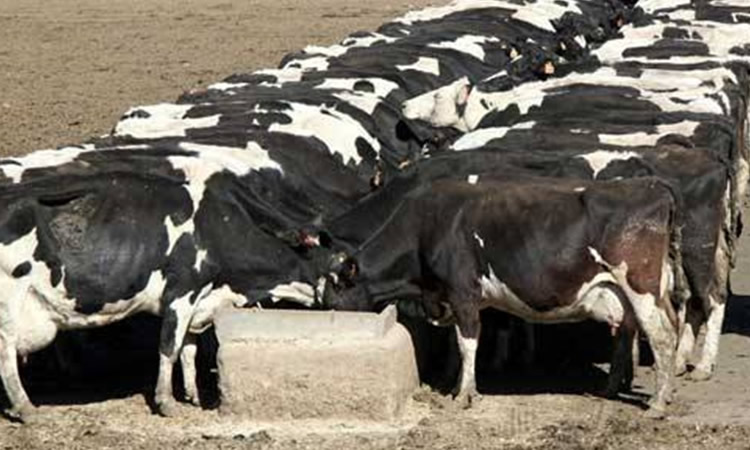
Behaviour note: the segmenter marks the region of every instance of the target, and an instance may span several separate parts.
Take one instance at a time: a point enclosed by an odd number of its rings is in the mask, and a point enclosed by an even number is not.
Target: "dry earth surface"
[[[110,372],[104,388],[90,394],[90,378],[32,386],[32,397],[44,407],[45,419],[40,425],[22,426],[0,418],[0,449],[191,448],[296,449],[397,448],[410,449],[579,448],[750,449],[750,287],[750,243],[745,239],[733,280],[736,296],[732,301],[717,374],[713,380],[698,384],[682,381],[671,419],[663,422],[643,419],[638,395],[619,401],[606,401],[590,394],[603,375],[595,366],[583,370],[564,365],[553,369],[541,368],[521,376],[522,383],[535,386],[485,395],[479,404],[468,410],[457,408],[448,398],[425,388],[416,393],[403,420],[388,424],[309,421],[290,423],[248,423],[220,415],[214,409],[200,410],[186,407],[179,419],[162,419],[151,414],[142,392],[149,392],[155,365],[144,365],[145,385],[129,379],[121,389]],[[425,0],[381,0],[369,3],[340,0],[249,0],[242,2],[215,0],[132,0],[120,2],[95,0],[0,0],[0,155],[19,155],[34,149],[56,147],[108,132],[120,114],[130,106],[172,100],[182,91],[213,82],[233,73],[273,66],[287,52],[312,44],[329,44],[358,29],[372,29],[390,17],[436,2]],[[637,381],[642,392],[650,392],[651,372],[643,367]],[[548,381],[560,377],[573,382],[573,390]],[[118,342],[123,355],[139,350],[128,347],[128,342]],[[116,359],[121,355],[89,356]],[[485,393],[499,391],[485,386]]]

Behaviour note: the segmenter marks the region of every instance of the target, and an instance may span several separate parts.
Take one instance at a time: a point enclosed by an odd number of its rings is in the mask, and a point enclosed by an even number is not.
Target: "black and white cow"
[[[669,251],[673,237],[675,205],[671,190],[658,180],[649,178],[593,183],[579,180],[509,177],[504,180],[470,182],[465,179],[447,179],[425,184],[408,194],[387,221],[353,255],[339,257],[324,292],[324,304],[339,309],[372,310],[396,299],[420,297],[435,318],[455,317],[463,370],[457,389],[460,400],[470,400],[475,393],[474,366],[479,333],[479,310],[490,306],[535,322],[571,322],[592,318],[629,331],[630,339],[622,339],[617,352],[630,352],[635,320],[647,335],[654,351],[657,369],[657,391],[648,414],[662,417],[670,396],[677,331],[677,319],[669,298],[672,287],[672,271]],[[614,358],[614,371],[622,372],[621,358]]]
[[[183,144],[179,147],[133,147],[101,150],[91,146],[36,152],[22,158],[0,160],[0,282],[6,295],[0,302],[0,375],[12,405],[10,415],[24,421],[33,419],[35,410],[19,380],[16,358],[48,346],[59,330],[103,326],[142,311],[162,316],[159,375],[156,390],[156,407],[162,415],[173,415],[172,367],[183,350],[187,396],[198,403],[194,377],[195,335],[211,325],[214,312],[224,306],[246,306],[262,301],[290,300],[309,305],[317,298],[313,254],[300,255],[267,230],[268,205],[261,186],[253,186],[253,173],[281,174],[281,167],[259,146],[231,154]]]

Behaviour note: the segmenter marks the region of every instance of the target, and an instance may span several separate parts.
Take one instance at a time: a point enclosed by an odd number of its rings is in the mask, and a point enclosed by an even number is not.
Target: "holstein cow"
[[[463,369],[456,393],[460,401],[469,400],[475,395],[475,356],[480,333],[479,310],[486,307],[496,308],[535,322],[569,322],[593,318],[612,326],[633,328],[633,319],[643,328],[654,351],[657,370],[657,386],[648,415],[663,416],[671,393],[677,320],[669,298],[672,287],[672,271],[669,251],[673,237],[675,205],[670,189],[657,179],[649,178],[596,183],[545,178],[519,178],[473,184],[465,179],[449,179],[428,183],[409,193],[388,220],[352,255],[339,257],[324,291],[324,304],[338,309],[373,310],[395,299],[420,297],[435,316],[455,316]]]
[[[33,419],[36,412],[20,382],[16,358],[46,347],[60,330],[103,326],[141,311],[163,316],[159,353],[160,361],[155,400],[158,412],[166,416],[175,413],[172,391],[172,368],[185,344],[185,381],[188,398],[198,403],[194,369],[195,344],[192,336],[208,327],[217,308],[229,305],[245,306],[261,301],[291,300],[312,305],[317,296],[311,253],[303,258],[274,236],[264,231],[264,193],[252,190],[252,174],[262,172],[281,174],[280,166],[257,144],[233,153],[205,150],[183,143],[178,147],[136,147],[101,150],[90,146],[32,153],[26,157],[0,160],[0,284],[6,294],[0,302],[0,375],[12,405],[9,415],[24,421]]]

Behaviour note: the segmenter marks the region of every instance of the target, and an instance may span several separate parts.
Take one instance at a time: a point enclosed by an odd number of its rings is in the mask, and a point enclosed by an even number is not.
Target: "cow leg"
[[[703,346],[700,358],[694,369],[690,374],[690,379],[696,381],[704,381],[711,378],[718,354],[721,331],[725,313],[725,303],[715,302],[711,296],[712,306],[706,324],[706,332]]]
[[[695,339],[698,333],[703,314],[692,306],[694,299],[689,299],[687,305],[684,305],[680,313],[680,320],[682,333],[680,336],[680,340],[677,346],[677,352],[675,362],[675,376],[681,376],[688,372],[687,366],[691,356],[695,347]]]
[[[607,386],[603,395],[608,398],[614,398],[622,391],[629,391],[631,387],[634,374],[634,349],[637,325],[631,310],[624,315],[623,321],[618,328],[616,333]]]
[[[194,308],[190,301],[192,292],[174,301],[164,309],[160,340],[159,370],[155,394],[155,405],[158,413],[163,416],[170,417],[176,415],[178,407],[173,395],[172,382],[173,368],[179,356],[193,314]]]
[[[22,385],[18,369],[18,357],[16,345],[16,339],[4,330],[0,330],[0,375],[12,408],[5,413],[12,418],[27,422],[36,411]]]
[[[476,378],[475,374],[476,360],[481,325],[477,308],[472,313],[459,316],[456,331],[457,340],[462,362],[460,374],[456,389],[455,399],[459,405],[466,407],[471,406],[472,402],[478,399],[478,393],[476,387]]]
[[[27,423],[39,417],[39,412],[31,402],[21,382],[18,367],[18,357],[27,355],[48,346],[54,339],[57,332],[57,327],[53,322],[39,300],[30,294],[30,285],[21,285],[7,277],[4,273],[0,273],[0,291],[12,293],[4,301],[0,301],[0,376],[12,408],[6,413],[11,417]],[[19,316],[24,319],[19,321]]]
[[[180,354],[180,358],[183,376],[183,383],[185,394],[185,400],[190,403],[196,406],[200,406],[200,400],[196,382],[197,378],[196,364],[197,350],[197,335],[191,333],[187,333],[182,350]]]
[[[522,320],[521,325],[523,332],[524,343],[523,350],[522,361],[525,369],[531,369],[535,363],[536,355],[536,326],[532,323]]]

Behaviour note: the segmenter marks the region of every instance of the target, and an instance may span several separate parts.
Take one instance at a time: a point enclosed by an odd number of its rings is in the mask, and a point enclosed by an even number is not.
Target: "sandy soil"
[[[704,384],[682,381],[671,419],[660,422],[645,420],[640,407],[641,394],[610,402],[591,395],[604,378],[604,372],[589,363],[538,367],[517,375],[484,374],[484,400],[469,410],[458,409],[448,398],[425,387],[415,394],[403,419],[391,424],[306,422],[286,423],[250,423],[218,415],[214,409],[201,410],[185,407],[181,418],[165,419],[152,415],[147,402],[156,364],[131,342],[117,342],[121,352],[115,355],[85,355],[102,370],[51,384],[26,373],[33,399],[42,405],[48,420],[37,426],[21,426],[0,418],[0,449],[200,448],[289,449],[395,448],[406,449],[585,448],[750,449],[750,280],[742,275],[750,270],[750,245],[744,240],[734,281],[735,291],[741,295],[732,300],[717,377]],[[439,2],[428,0],[383,0],[367,3],[338,0],[250,0],[242,2],[223,0],[132,0],[125,2],[90,0],[0,0],[0,155],[16,154],[80,141],[107,132],[127,107],[174,99],[181,91],[211,83],[235,72],[273,66],[285,52],[311,44],[333,43],[352,30],[372,28],[405,10]],[[651,370],[643,367],[637,381],[639,392],[650,392]],[[520,388],[495,388],[514,376]],[[129,364],[130,374],[122,381],[112,375]],[[144,376],[131,376],[140,363]]]
[[[139,0],[117,1],[83,0],[0,0],[0,156],[22,154],[33,150],[80,142],[87,138],[107,133],[122,113],[131,106],[175,99],[182,91],[219,80],[233,73],[275,66],[284,54],[311,44],[333,44],[354,30],[371,29],[405,11],[440,2],[433,0],[379,0],[375,2],[358,2],[342,0]]]

